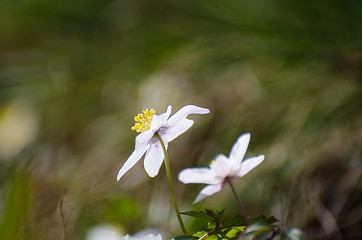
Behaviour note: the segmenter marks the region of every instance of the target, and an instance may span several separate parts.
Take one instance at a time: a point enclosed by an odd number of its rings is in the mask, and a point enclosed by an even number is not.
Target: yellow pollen
[[[210,164],[210,167],[215,164],[215,161],[213,159]]]
[[[143,113],[138,114],[134,119],[136,123],[135,124],[131,129],[136,131],[138,133],[151,129],[150,128],[151,121],[155,113],[155,111],[152,107],[150,110],[146,109],[147,110],[143,110]]]

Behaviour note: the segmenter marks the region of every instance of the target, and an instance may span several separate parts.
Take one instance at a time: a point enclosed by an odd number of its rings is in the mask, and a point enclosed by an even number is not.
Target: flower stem
[[[187,233],[181,217],[177,204],[176,200],[173,186],[172,182],[171,173],[168,155],[163,141],[160,135],[156,131],[155,135],[159,140],[162,146],[164,154],[165,159],[164,163],[165,163],[166,172],[170,189],[171,196],[174,206],[177,217],[182,230],[185,235],[187,235]]]
[[[242,204],[239,197],[238,196],[232,183],[230,178],[228,177],[225,179],[226,181],[229,185],[236,200],[238,204],[241,211],[241,213],[247,224],[248,226],[250,223],[250,221],[248,216],[246,210]]]

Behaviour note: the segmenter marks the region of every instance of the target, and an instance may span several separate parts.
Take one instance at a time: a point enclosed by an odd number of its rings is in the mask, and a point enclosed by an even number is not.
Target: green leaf
[[[266,221],[267,223],[271,224],[279,222],[279,220],[273,216],[271,216],[267,218]]]
[[[208,229],[212,229],[216,228],[216,226],[215,222],[212,221],[208,223]]]
[[[181,212],[181,214],[191,216],[197,218],[199,218],[213,221],[215,220],[206,213],[202,211],[196,212],[198,211],[187,211],[185,212]]]
[[[277,222],[280,221],[273,216],[271,216],[267,218],[263,215],[259,215],[261,216],[258,216],[251,220],[252,223],[267,223],[272,224]]]
[[[210,217],[217,223],[221,223],[220,222],[223,217],[225,210],[225,209],[221,211],[216,211],[218,210],[213,211],[208,209],[205,209],[205,213]]]
[[[247,223],[246,222],[244,218],[240,215],[236,215],[224,224],[223,225],[222,227],[224,228],[237,227],[242,226],[246,226]]]
[[[190,235],[182,235],[178,236],[172,239],[175,240],[185,240],[194,239],[198,239],[200,238]]]
[[[210,221],[215,222],[216,226],[220,225],[221,220],[223,217],[224,211],[226,210],[218,211],[214,211],[207,209],[204,210],[206,211],[191,211],[181,212],[181,214],[190,216],[198,218],[205,219]]]
[[[227,232],[226,237],[231,238],[236,237],[239,233],[243,231],[245,227],[240,227],[236,228],[233,228],[229,231]]]
[[[252,236],[254,237],[266,232],[271,232],[275,229],[274,228],[272,225],[265,223],[256,223],[251,225],[250,225],[244,230],[244,234],[247,235]]]
[[[222,239],[217,235],[212,235],[208,237],[207,240],[217,240]]]
[[[304,238],[301,230],[296,228],[289,228],[291,229],[286,229],[282,231],[282,239],[293,240],[304,240]]]
[[[266,217],[263,215],[259,215],[261,216],[258,216],[251,220],[252,223],[265,223],[266,221]]]
[[[207,232],[203,231],[199,232],[198,232],[193,235],[195,237],[197,238],[195,239],[198,239],[204,236]],[[208,235],[207,240],[215,240],[220,239],[217,235],[213,234],[209,236]]]
[[[24,239],[26,235],[27,220],[29,209],[29,205],[31,198],[32,194],[31,183],[30,185],[31,179],[28,173],[24,170],[19,173],[15,178],[13,182],[9,193],[6,197],[5,203],[2,210],[3,210],[1,218],[0,227],[0,239]]]
[[[206,234],[208,232],[204,231],[199,231],[201,232],[198,232],[192,235],[195,237],[199,238]]]
[[[213,210],[205,209],[205,213],[210,216],[213,216],[214,215],[214,211]]]

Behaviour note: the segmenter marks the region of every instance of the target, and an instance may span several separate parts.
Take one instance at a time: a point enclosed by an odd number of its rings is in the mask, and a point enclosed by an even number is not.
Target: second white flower
[[[226,183],[228,177],[231,181],[242,177],[261,163],[265,157],[264,155],[259,155],[255,157],[251,157],[244,160],[243,159],[247,150],[250,140],[250,133],[245,133],[240,136],[234,144],[230,153],[229,158],[222,154],[219,154],[211,164],[209,168],[204,167],[202,168],[188,168],[181,171],[178,176],[179,180],[185,184],[195,183],[196,184],[209,184],[201,190],[194,203],[200,202],[207,197],[221,190]]]

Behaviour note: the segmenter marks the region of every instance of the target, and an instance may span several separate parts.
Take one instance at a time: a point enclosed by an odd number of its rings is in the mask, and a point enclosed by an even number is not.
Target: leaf
[[[279,222],[279,220],[273,216],[271,216],[267,218],[266,221],[267,223],[272,224],[278,222]]]
[[[237,227],[242,226],[246,226],[247,224],[244,218],[240,215],[236,215],[224,224],[223,225],[222,227],[225,228]]]
[[[198,211],[188,211],[184,212],[181,212],[181,214],[194,217],[208,220],[214,221],[214,218],[211,217],[206,213],[202,211],[196,212]]]
[[[245,235],[249,235],[254,237],[266,232],[271,232],[275,229],[274,228],[272,225],[265,223],[256,223],[251,225],[250,225],[245,228],[244,233]]]
[[[214,215],[214,211],[207,209],[205,209],[205,213],[210,216]]]
[[[222,239],[217,235],[212,235],[208,237],[207,240],[217,240]]]
[[[190,216],[198,218],[205,219],[211,221],[215,223],[215,226],[219,226],[225,210],[219,211],[214,211],[207,209],[204,210],[206,211],[191,211],[181,212],[181,214]]]
[[[29,174],[22,170],[15,178],[10,189],[10,190],[2,207],[3,207],[2,218],[0,222],[0,239],[23,239],[26,235],[26,223],[28,215],[29,209],[29,204],[32,196],[31,181]]]
[[[208,232],[204,231],[199,231],[201,232],[198,232],[192,235],[195,237],[199,238],[206,234]]]
[[[205,213],[210,217],[217,223],[221,223],[220,222],[223,217],[223,215],[225,211],[225,209],[221,211],[216,211],[218,210],[213,211],[208,209],[205,209]]]
[[[178,236],[174,238],[172,239],[174,240],[185,240],[194,239],[198,239],[200,238],[190,235],[180,235],[182,236]]]
[[[277,222],[280,221],[273,216],[271,216],[267,218],[263,215],[259,215],[261,216],[258,216],[251,220],[252,223],[267,223],[272,224]]]
[[[200,232],[198,232],[193,235],[195,237],[197,238],[195,239],[200,239],[202,237],[206,234],[208,233],[204,231]],[[217,235],[213,234],[212,234],[205,239],[210,240],[215,240],[220,239]]]
[[[235,237],[238,234],[244,230],[244,227],[240,227],[236,228],[233,228],[229,231],[227,232],[226,237],[231,238]]]
[[[211,221],[212,222],[209,222],[207,227],[209,228],[207,229],[212,229],[216,228],[216,226],[215,222]]]
[[[282,231],[282,239],[293,240],[304,240],[304,238],[301,230],[296,228],[289,228],[291,229],[286,229]]]
[[[262,223],[266,222],[266,217],[263,215],[259,215],[261,216],[258,216],[251,220],[252,223]]]

